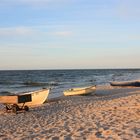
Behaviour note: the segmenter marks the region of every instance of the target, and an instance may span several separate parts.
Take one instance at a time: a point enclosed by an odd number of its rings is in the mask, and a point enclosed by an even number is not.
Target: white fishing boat
[[[78,95],[86,95],[94,93],[96,90],[96,86],[90,86],[88,87],[83,87],[77,88],[73,88],[66,90],[63,92],[65,96],[69,96]]]
[[[39,90],[30,92],[22,93],[21,93],[17,95],[15,94],[11,94],[4,96],[6,95],[1,95],[0,98],[0,103],[4,104],[6,105],[6,109],[9,110],[13,110],[13,112],[16,112],[20,110],[24,110],[28,111],[29,109],[28,105],[29,106],[34,106],[43,104],[47,99],[49,94],[49,89],[43,89]]]

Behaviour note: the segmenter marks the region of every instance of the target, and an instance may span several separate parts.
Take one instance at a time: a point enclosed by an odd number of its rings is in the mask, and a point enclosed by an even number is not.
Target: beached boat
[[[31,106],[40,105],[44,103],[46,101],[49,94],[49,89],[41,89],[43,90],[39,90],[31,92],[21,93],[17,95],[15,94],[11,94],[4,96],[6,95],[1,95],[0,98],[0,103],[4,104],[6,105],[6,109],[9,110],[13,110],[13,112],[20,111],[18,110],[23,110],[23,109],[27,111],[29,110],[29,107],[27,106]]]
[[[110,85],[113,86],[133,86],[140,87],[140,81],[123,81],[121,82],[110,82]]]
[[[86,87],[74,88],[66,90],[63,92],[65,96],[69,96],[78,95],[87,95],[95,92],[96,88],[96,86],[89,86],[91,87]]]

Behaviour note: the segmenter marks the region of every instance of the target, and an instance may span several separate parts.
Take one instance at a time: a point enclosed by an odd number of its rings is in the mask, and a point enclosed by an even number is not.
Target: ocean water
[[[119,81],[136,80],[140,79],[140,69],[96,69],[92,70],[20,70],[4,71],[0,71],[0,93],[2,94],[6,94],[6,92],[9,92],[18,94],[22,92],[26,92],[36,90],[43,88],[51,88],[51,96],[60,96],[63,94],[63,90],[75,87],[89,86],[92,85],[100,85],[109,84],[109,82],[114,81]]]

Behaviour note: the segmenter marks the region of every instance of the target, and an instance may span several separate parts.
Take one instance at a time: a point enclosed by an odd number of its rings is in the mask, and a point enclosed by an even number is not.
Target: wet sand
[[[126,90],[122,89],[122,93],[120,89],[116,93],[116,89],[114,94],[104,94],[106,95],[100,94],[107,88],[103,88],[97,91],[97,95],[84,96],[64,97],[56,100],[52,100],[38,107],[31,108],[29,112],[21,112],[17,114],[12,113],[6,113],[4,110],[2,105],[0,105],[1,110],[0,111],[0,139],[9,139],[7,140],[20,139],[25,140],[30,139],[34,139],[38,140],[42,139],[51,140],[108,140],[140,140],[140,92],[139,88],[134,88],[134,90]],[[113,92],[112,90],[108,92]]]

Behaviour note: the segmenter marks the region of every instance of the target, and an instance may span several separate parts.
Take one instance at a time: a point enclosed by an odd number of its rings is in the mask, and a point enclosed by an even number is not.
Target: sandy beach
[[[140,140],[140,89],[138,88],[119,89],[112,94],[107,94],[103,95],[99,93],[107,92],[106,88],[99,88],[102,90],[97,91],[97,95],[83,96],[63,97],[56,100],[51,100],[46,103],[42,105],[37,107],[31,108],[29,112],[21,112],[17,114],[4,112],[3,105],[0,105],[1,110],[0,111],[0,139],[9,139],[7,140],[20,139],[25,140],[30,139],[34,139],[38,140],[42,139],[51,140],[101,140],[99,139],[106,140]],[[109,93],[113,91],[110,89]]]

